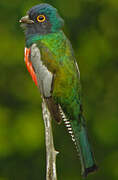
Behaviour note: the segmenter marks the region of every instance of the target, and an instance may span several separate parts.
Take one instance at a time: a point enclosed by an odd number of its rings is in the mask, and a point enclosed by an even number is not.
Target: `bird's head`
[[[25,30],[26,34],[41,34],[41,35],[55,32],[59,31],[62,27],[64,23],[63,19],[60,17],[57,11],[57,9],[48,4],[40,4],[33,7],[28,11],[26,16],[22,17],[20,21],[21,25]]]

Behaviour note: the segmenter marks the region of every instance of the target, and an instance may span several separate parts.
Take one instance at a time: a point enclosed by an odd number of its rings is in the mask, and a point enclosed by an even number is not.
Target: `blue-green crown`
[[[51,25],[51,32],[55,32],[60,29],[61,29],[62,25],[63,27],[64,22],[63,20],[59,15],[57,11],[57,9],[50,5],[45,3],[44,3],[37,5],[31,8],[28,12],[30,19],[34,19],[35,18],[39,15],[41,14],[45,14],[47,18],[47,19]]]

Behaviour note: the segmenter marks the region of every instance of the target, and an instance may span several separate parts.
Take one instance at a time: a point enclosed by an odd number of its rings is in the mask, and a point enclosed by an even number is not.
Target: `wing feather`
[[[38,45],[34,44],[31,47],[31,61],[36,74],[38,85],[39,88],[42,96],[44,98],[50,112],[53,119],[55,119],[59,124],[62,120],[62,119],[59,109],[59,105],[55,103],[52,97],[53,89],[54,77],[53,73],[49,71],[47,67],[44,65],[41,59],[41,55],[40,50],[37,46]]]
[[[44,97],[51,97],[52,85],[53,79],[53,75],[47,68],[43,63],[41,59],[41,55],[40,50],[37,46],[38,45],[34,44],[31,47],[31,60],[33,67],[34,67],[38,82],[38,85],[40,89],[41,93]]]

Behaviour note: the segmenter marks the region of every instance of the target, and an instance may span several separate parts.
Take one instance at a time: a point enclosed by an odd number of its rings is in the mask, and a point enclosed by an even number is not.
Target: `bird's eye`
[[[44,15],[40,15],[38,16],[37,17],[37,21],[40,22],[44,22],[46,18]]]

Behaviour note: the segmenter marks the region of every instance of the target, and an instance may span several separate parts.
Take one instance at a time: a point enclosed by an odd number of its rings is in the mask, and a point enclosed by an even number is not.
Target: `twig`
[[[43,116],[45,127],[45,134],[46,150],[46,180],[57,180],[56,167],[56,155],[59,153],[55,150],[53,140],[52,126],[51,123],[51,116],[49,111],[44,100],[43,101],[42,106]]]

